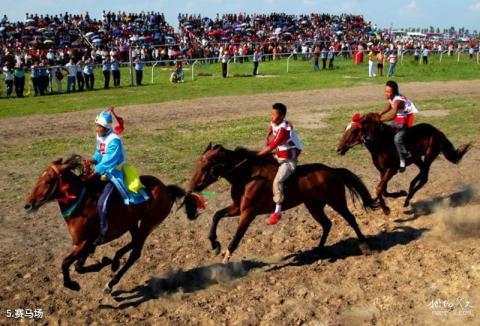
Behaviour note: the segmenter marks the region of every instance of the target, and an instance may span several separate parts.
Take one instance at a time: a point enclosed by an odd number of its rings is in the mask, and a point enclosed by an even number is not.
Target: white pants
[[[369,77],[376,77],[375,69],[374,65],[374,61],[370,60],[369,61]]]
[[[297,164],[297,159],[278,159],[280,165],[278,169],[277,173],[273,182],[273,199],[276,204],[281,204],[284,199],[283,189],[283,185],[290,175],[295,171]]]

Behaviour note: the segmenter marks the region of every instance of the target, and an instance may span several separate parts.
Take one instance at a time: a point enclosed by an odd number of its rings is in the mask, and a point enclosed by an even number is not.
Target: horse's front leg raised
[[[220,254],[221,246],[217,239],[217,232],[216,234],[218,224],[220,220],[224,217],[229,217],[236,216],[240,214],[240,209],[236,203],[232,203],[231,205],[227,207],[217,211],[213,216],[212,223],[209,234],[209,239],[211,243],[212,247],[216,254]]]
[[[250,224],[256,216],[249,210],[240,212],[240,220],[235,234],[229,245],[224,257],[223,263],[228,263],[234,252],[237,248],[239,243],[243,237]]]
[[[78,259],[82,259],[88,255],[90,247],[90,243],[87,241],[83,241],[83,242],[75,246],[72,252],[63,260],[62,265],[63,276],[64,282],[64,286],[72,290],[78,291],[81,288],[77,282],[71,280],[69,270],[70,266]]]

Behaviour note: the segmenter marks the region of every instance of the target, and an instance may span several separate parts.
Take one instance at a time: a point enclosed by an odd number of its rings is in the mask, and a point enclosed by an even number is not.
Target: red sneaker
[[[267,223],[267,224],[272,225],[276,224],[281,218],[281,213],[275,213],[273,214],[272,214],[270,218]]]

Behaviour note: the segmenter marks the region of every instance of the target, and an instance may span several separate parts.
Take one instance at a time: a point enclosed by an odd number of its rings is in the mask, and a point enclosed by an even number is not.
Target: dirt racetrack
[[[195,222],[188,221],[182,211],[174,212],[152,234],[147,241],[141,258],[124,277],[111,296],[101,291],[112,275],[109,266],[98,273],[79,275],[72,270],[72,277],[83,287],[76,293],[62,286],[61,261],[71,251],[70,238],[55,204],[49,204],[30,216],[23,211],[23,199],[40,171],[29,166],[4,167],[0,179],[0,290],[1,325],[33,324],[52,325],[369,325],[457,325],[480,325],[480,197],[479,150],[476,144],[457,167],[441,157],[433,163],[428,184],[415,196],[411,207],[403,208],[401,200],[388,200],[393,213],[387,217],[379,211],[365,212],[350,205],[363,232],[371,238],[373,250],[368,254],[361,254],[354,232],[336,213],[326,210],[333,223],[326,249],[321,252],[310,251],[319,241],[321,229],[303,206],[288,211],[276,226],[266,226],[266,216],[260,216],[253,222],[230,263],[226,265],[210,249],[207,234],[213,212],[229,204],[229,190],[224,184],[213,187],[219,194],[210,200],[207,210]],[[299,115],[314,108],[320,112],[338,106],[383,102],[383,86],[363,86],[353,88],[230,97],[211,98],[123,108],[122,113],[133,127],[149,128],[157,121],[167,124],[194,123],[203,119],[220,119],[262,114],[275,101],[283,101]],[[56,126],[42,129],[53,116],[0,119],[0,145],[26,146],[34,138],[62,136],[68,128],[75,127],[80,134],[91,133],[90,118],[98,112],[94,110],[55,115]],[[441,96],[479,96],[480,80],[404,84],[401,89],[412,98],[425,99]],[[225,248],[235,231],[238,219],[223,219],[218,228],[219,240]],[[364,167],[345,166],[362,176],[372,192],[378,179],[377,171],[370,164]],[[110,256],[128,241],[125,235],[119,240],[100,248],[86,263],[98,261],[104,256]],[[20,309],[41,309],[44,318],[37,320],[27,318],[6,318]],[[405,189],[417,170],[411,168],[401,177],[394,177],[390,189]],[[201,115],[194,113],[200,109],[206,112]],[[231,103],[242,103],[241,109]],[[15,196],[5,194],[14,191]]]

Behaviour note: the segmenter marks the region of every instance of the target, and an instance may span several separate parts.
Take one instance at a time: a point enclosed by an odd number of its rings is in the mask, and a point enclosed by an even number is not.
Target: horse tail
[[[193,220],[198,216],[197,207],[197,203],[196,199],[192,194],[187,192],[182,188],[176,185],[168,185],[167,188],[170,198],[174,201],[180,198],[184,198],[184,199],[179,208],[185,205],[185,209],[188,219]]]
[[[335,171],[338,172],[350,193],[352,197],[353,203],[355,200],[360,198],[364,209],[370,209],[374,210],[380,207],[378,199],[373,199],[365,184],[363,182],[358,176],[349,170],[345,168],[336,168]]]
[[[451,162],[455,164],[458,164],[466,153],[469,151],[472,145],[471,143],[466,144],[462,145],[457,149],[455,149],[453,145],[448,139],[442,132],[440,132],[442,143],[442,152],[446,159]]]

